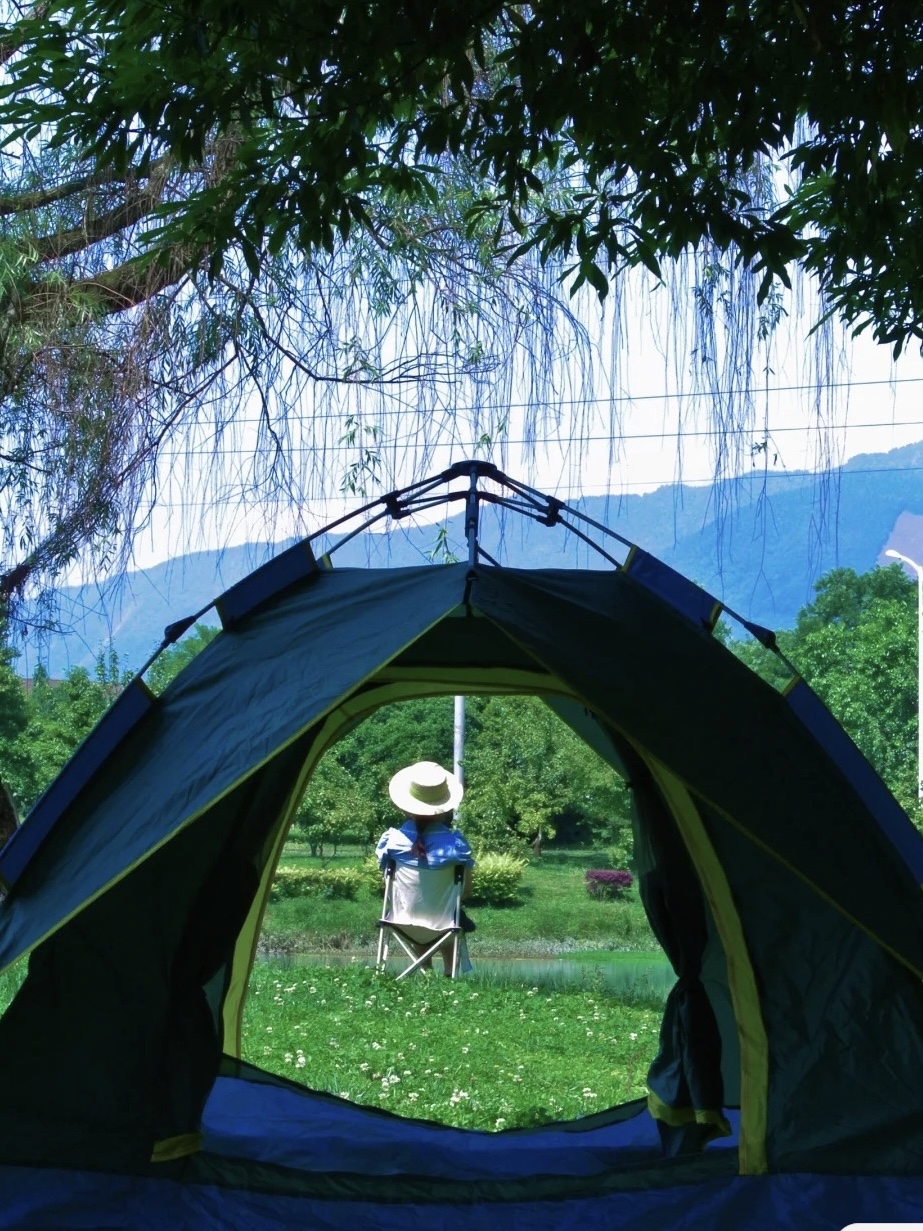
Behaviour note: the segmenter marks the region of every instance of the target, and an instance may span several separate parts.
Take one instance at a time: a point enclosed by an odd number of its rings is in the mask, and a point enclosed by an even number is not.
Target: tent
[[[215,601],[223,632],[155,699],[139,675],[116,702],[0,854],[0,970],[28,953],[28,975],[0,1023],[0,1227],[446,1227],[571,1228],[821,1228],[923,1217],[923,841],[866,762],[802,680],[780,693],[743,665],[712,633],[722,605],[640,549],[482,463],[465,463],[367,507],[367,523],[449,500],[465,507],[468,560],[418,568],[336,569],[306,541],[284,552]],[[379,705],[414,696],[459,692],[540,695],[630,780],[636,811],[640,895],[678,977],[667,1002],[648,1099],[567,1124],[497,1133],[452,1130],[353,1106],[261,1072],[240,1060],[240,1017],[265,901],[293,810],[320,755]],[[521,570],[498,567],[478,537],[482,506],[513,509],[597,544],[600,569]],[[166,630],[167,645],[204,614],[199,612]],[[772,650],[772,633],[746,626]]]

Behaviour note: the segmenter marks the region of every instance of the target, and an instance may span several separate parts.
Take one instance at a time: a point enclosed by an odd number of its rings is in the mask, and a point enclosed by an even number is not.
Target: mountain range
[[[570,505],[642,547],[703,586],[739,615],[777,629],[792,626],[799,609],[811,599],[817,578],[834,567],[849,566],[862,573],[883,561],[883,552],[891,547],[923,563],[923,446],[922,442],[885,453],[861,455],[826,474],[755,472],[706,487],[673,484],[642,495],[586,497]],[[122,668],[137,669],[158,646],[166,624],[200,610],[225,589],[288,544],[252,543],[243,546],[188,554],[99,585],[65,588],[60,595],[62,631],[20,657],[20,672],[25,675],[41,660],[56,677],[75,664],[92,668],[101,649],[115,648]],[[484,513],[480,541],[498,562],[513,567],[608,567],[576,535],[509,514],[499,517]],[[341,546],[332,558],[335,566],[399,567],[444,558],[446,550],[465,558],[463,514],[444,521],[445,537],[434,524],[410,528],[401,522],[385,533],[365,532]],[[217,614],[208,612],[201,622],[218,624]]]

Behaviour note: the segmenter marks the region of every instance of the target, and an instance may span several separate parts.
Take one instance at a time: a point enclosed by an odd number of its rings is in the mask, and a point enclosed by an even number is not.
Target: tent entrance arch
[[[79,1225],[91,1201],[97,1225],[125,1225],[126,1202],[145,1212],[136,1225],[401,1225],[426,1217],[444,1226],[494,1226],[499,1208],[536,1226],[559,1227],[594,1219],[613,1227],[777,1225],[781,1202],[800,1206],[795,1225],[825,1227],[915,1208],[923,1171],[923,840],[803,680],[778,694],[711,635],[722,605],[646,553],[480,463],[467,463],[367,508],[369,523],[445,499],[465,507],[468,561],[390,570],[328,568],[308,543],[291,549],[216,599],[223,632],[156,698],[139,679],[126,690],[0,854],[0,968],[29,953],[29,974],[0,1023],[0,1156],[7,1225],[30,1225],[55,1203],[57,1226]],[[247,933],[262,904],[279,841],[309,767],[347,724],[386,696],[480,682],[519,689],[526,677],[551,695],[596,748],[624,764],[635,801],[646,913],[678,972],[646,1104],[529,1134],[453,1134],[308,1096],[236,1060],[233,1022],[253,948]],[[596,570],[502,569],[480,544],[478,512],[486,502],[604,542]],[[204,614],[200,611],[167,630],[167,644]],[[103,1220],[108,1199],[123,1222]],[[746,625],[771,649],[772,633]]]

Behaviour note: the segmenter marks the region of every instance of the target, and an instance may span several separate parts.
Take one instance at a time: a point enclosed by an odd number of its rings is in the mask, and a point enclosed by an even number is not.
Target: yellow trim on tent
[[[667,1104],[653,1091],[649,1089],[647,1098],[648,1110],[653,1118],[674,1127],[681,1127],[692,1124],[711,1125],[716,1131],[710,1136],[713,1138],[731,1136],[733,1131],[729,1122],[720,1110],[687,1108],[674,1108]]]
[[[729,989],[740,1042],[741,1072],[741,1112],[739,1134],[739,1170],[741,1174],[765,1174],[768,1169],[766,1154],[769,1048],[755,977],[741,923],[724,870],[709,839],[693,800],[685,786],[664,764],[648,754],[644,757],[677,824],[709,904],[726,957]]]
[[[192,1132],[164,1139],[155,1143],[151,1155],[151,1162],[156,1163],[172,1161],[198,1152],[201,1148],[203,1140],[203,1134],[199,1132]]]

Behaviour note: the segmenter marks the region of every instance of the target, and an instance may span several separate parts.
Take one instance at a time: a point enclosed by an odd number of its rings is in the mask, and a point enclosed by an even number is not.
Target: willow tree
[[[824,311],[898,348],[922,335],[919,89],[923,37],[915,6],[850,4],[832,12],[783,0],[574,0],[573,4],[451,0],[267,0],[255,8],[218,0],[176,0],[168,6],[106,0],[49,1],[12,11],[2,40],[5,206],[0,286],[7,307],[0,390],[0,488],[6,501],[5,594],[65,562],[86,543],[127,543],[143,516],[166,441],[250,449],[225,498],[303,500],[332,478],[322,459],[335,442],[356,450],[338,481],[356,487],[379,473],[382,434],[427,448],[456,431],[459,395],[474,409],[465,437],[492,442],[504,430],[503,403],[517,386],[535,408],[561,400],[561,380],[590,381],[588,339],[566,296],[585,285],[604,298],[630,268],[674,284],[680,325],[718,428],[716,468],[729,465],[724,445],[757,419],[751,389],[795,272],[815,278]],[[561,435],[581,435],[581,422],[552,408]],[[617,344],[623,318],[619,295],[608,319]],[[256,427],[238,434],[245,407],[258,406]]]
[[[191,500],[302,504],[331,486],[356,491],[376,475],[385,422],[399,410],[415,419],[423,448],[462,384],[467,404],[526,373],[536,387],[561,380],[555,369],[586,352],[586,337],[550,275],[535,262],[508,271],[481,232],[465,229],[461,205],[471,188],[458,168],[433,201],[409,202],[383,191],[370,205],[375,227],[331,251],[303,253],[293,241],[249,259],[238,249],[223,251],[220,273],[209,267],[214,250],[206,243],[154,238],[162,209],[221,179],[235,155],[232,143],[216,137],[200,164],[183,168],[167,153],[147,166],[115,171],[69,149],[51,148],[41,140],[9,146],[0,173],[0,595],[10,597],[58,573],[88,544],[102,557],[126,551],[157,497],[158,466],[166,449],[190,451]],[[485,410],[478,431],[485,440],[496,434],[498,416]]]
[[[237,153],[229,172],[164,214],[168,233],[211,248],[213,266],[227,247],[239,243],[252,261],[294,233],[302,250],[333,247],[334,236],[376,227],[369,197],[383,188],[409,198],[428,195],[444,158],[469,158],[485,186],[472,208],[520,233],[524,247],[573,256],[576,276],[605,289],[606,269],[640,263],[653,269],[708,239],[759,274],[763,294],[798,263],[817,274],[835,309],[897,346],[923,335],[923,293],[919,286],[921,230],[923,19],[912,0],[821,5],[781,0],[539,0],[527,6],[497,0],[316,0],[267,0],[255,9],[225,0],[180,0],[163,7],[136,0],[48,0],[13,25],[7,38],[22,49],[6,96],[14,124],[26,133],[51,123],[60,142],[73,142],[110,167],[150,166],[165,148],[186,164],[200,159],[216,131],[234,135]],[[770,210],[751,184],[756,166],[784,156],[800,175],[794,194]],[[574,191],[565,202],[549,196],[547,171],[569,170]]]

